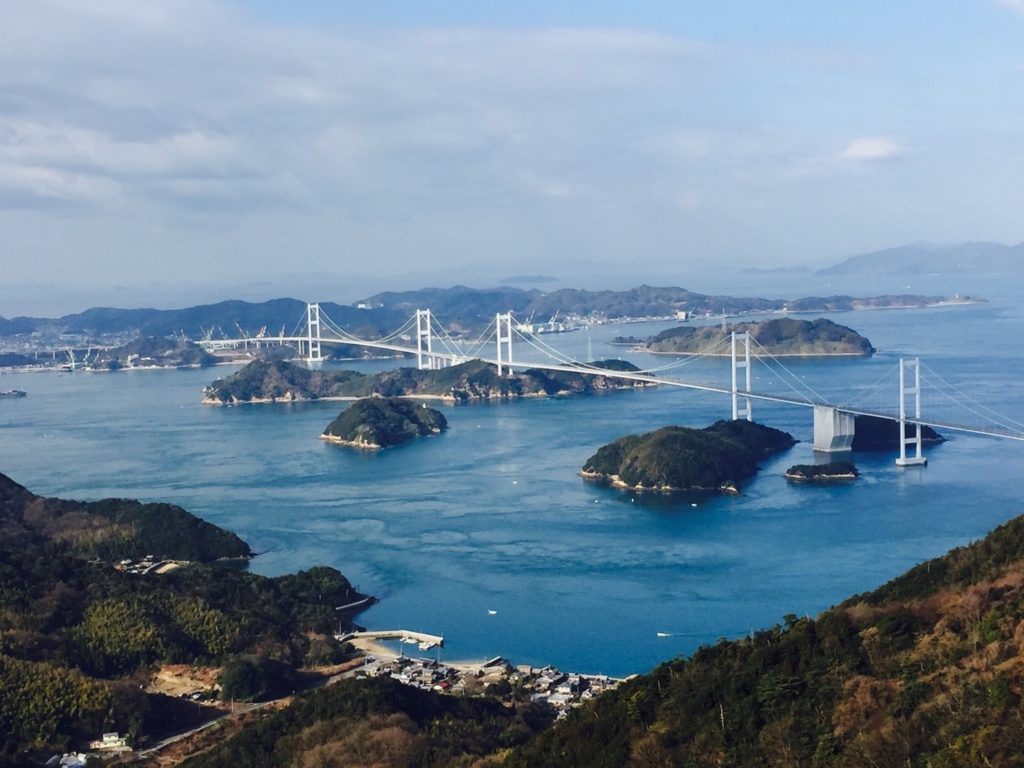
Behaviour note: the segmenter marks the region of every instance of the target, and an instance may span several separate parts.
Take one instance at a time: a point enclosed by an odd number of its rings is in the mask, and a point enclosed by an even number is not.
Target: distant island
[[[859,476],[859,472],[852,462],[840,460],[822,464],[807,465],[805,464],[795,465],[786,470],[784,475],[787,480],[798,482],[808,482],[819,483],[840,482],[854,480]]]
[[[639,491],[677,491],[694,490],[738,493],[740,482],[756,474],[759,459],[787,449],[797,442],[786,432],[744,420],[722,421],[703,429],[669,426],[644,434],[626,436],[602,447],[586,461],[580,473],[582,477],[607,482],[616,487]]]
[[[322,433],[321,439],[336,444],[362,449],[377,450],[409,441],[415,438],[439,433],[447,429],[447,421],[442,413],[425,405],[398,398],[374,398],[357,400],[341,413]]]
[[[948,275],[979,276],[1002,276],[1016,278],[1020,273],[1020,265],[1024,255],[1024,242],[1013,245],[990,242],[965,242],[945,245],[929,243],[910,244],[850,257],[832,266],[818,270],[817,275],[832,277],[870,276],[874,277],[883,276],[917,277],[937,273]]]
[[[757,322],[737,323],[726,326],[724,330],[719,326],[681,326],[670,328],[646,340],[618,337],[613,343],[638,345],[645,351],[657,354],[696,354],[710,349],[726,340],[732,332],[750,334],[760,348],[775,356],[820,356],[843,355],[870,356],[875,350],[870,341],[852,329],[823,318],[810,321],[786,317]],[[729,354],[728,349],[717,354]]]
[[[899,423],[890,419],[866,415],[856,415],[855,420],[855,427],[854,438],[851,446],[853,451],[886,451],[899,448]],[[942,443],[947,439],[930,426],[922,425],[922,445],[934,445]],[[917,432],[914,425],[906,424],[905,437],[910,438]]]
[[[780,312],[830,312],[866,309],[923,307],[941,304],[974,301],[967,298],[902,294],[862,297],[843,295],[773,299],[703,294],[678,287],[660,287],[643,285],[631,289],[592,291],[566,288],[544,293],[538,290],[523,290],[507,287],[485,290],[457,286],[443,289],[433,288],[412,291],[379,293],[363,300],[358,305],[407,316],[416,309],[429,306],[437,317],[460,328],[478,328],[493,320],[494,312],[511,310],[522,318],[532,317],[534,322],[545,322],[556,316],[607,322],[624,319],[694,317]]]
[[[141,337],[121,346],[99,351],[94,359],[88,361],[87,366],[94,370],[107,370],[114,371],[123,369],[144,368],[205,367],[218,363],[218,358],[210,354],[197,344],[187,340],[150,336]]]
[[[210,404],[269,403],[321,399],[354,399],[374,396],[438,398],[452,403],[476,401],[517,399],[522,397],[564,395],[647,386],[642,382],[615,379],[596,373],[547,372],[534,369],[521,370],[506,376],[499,376],[495,365],[478,360],[472,360],[461,364],[436,370],[421,370],[405,367],[373,374],[344,370],[313,370],[283,361],[254,361],[230,376],[215,381],[204,390],[203,403]],[[636,367],[622,360],[604,360],[589,364],[597,369],[636,371]]]

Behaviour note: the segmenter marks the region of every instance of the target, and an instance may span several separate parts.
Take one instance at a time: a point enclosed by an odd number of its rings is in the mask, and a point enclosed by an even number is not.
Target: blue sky
[[[1024,240],[1020,179],[1024,177],[1024,0],[841,2],[293,2],[197,0],[12,0],[0,30],[0,236],[6,280],[0,286],[0,315],[10,316],[58,295],[66,303],[163,304],[234,296],[261,298],[284,293],[350,301],[365,288],[494,280],[510,274],[542,272],[623,286],[637,277],[701,289],[692,278],[709,269],[827,264],[856,253],[914,241]]]

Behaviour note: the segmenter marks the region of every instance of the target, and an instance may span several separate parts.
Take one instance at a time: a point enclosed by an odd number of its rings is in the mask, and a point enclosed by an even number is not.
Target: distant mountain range
[[[403,325],[416,309],[429,308],[452,333],[484,329],[497,312],[512,311],[522,320],[546,321],[556,315],[597,316],[607,319],[675,316],[680,312],[698,316],[760,312],[829,312],[868,308],[927,306],[946,300],[942,296],[888,295],[860,298],[844,295],[790,299],[772,299],[700,294],[682,288],[642,286],[618,291],[555,290],[549,293],[510,287],[479,289],[458,286],[411,291],[379,293],[353,305],[321,303],[322,310],[334,324],[361,338],[376,338]],[[282,298],[260,303],[229,301],[174,310],[96,308],[58,318],[0,317],[0,336],[23,338],[37,333],[52,340],[74,335],[96,340],[125,336],[211,338],[290,334],[305,323],[306,304],[296,299]]]
[[[833,266],[819,270],[815,273],[822,276],[858,276],[862,275],[917,276],[937,274],[983,276],[1010,275],[1021,275],[1024,258],[1024,242],[1014,245],[986,242],[970,242],[951,245],[911,244],[850,257]]]
[[[499,288],[477,289],[463,286],[379,293],[353,305],[324,302],[320,306],[333,321],[353,334],[369,337],[385,333],[401,325],[415,309],[428,307],[453,330],[480,328],[493,318],[495,312],[511,310],[524,320],[531,316],[542,322],[557,314],[599,314],[609,318],[671,315],[679,311],[702,314],[778,311],[841,311],[860,307],[926,304],[942,299],[938,296],[881,296],[860,300],[847,295],[794,299],[741,298],[697,293],[682,288],[642,286],[626,290],[583,290],[567,288],[545,292],[533,286],[553,279],[542,274],[509,276]],[[234,300],[172,310],[96,308],[56,318],[18,317],[0,320],[0,337],[24,336],[40,332],[48,336],[75,334],[95,338],[135,333],[144,336],[185,336],[189,338],[239,336],[239,327],[254,336],[265,326],[267,336],[290,331],[305,318],[305,301],[281,298],[257,303]],[[901,279],[945,275],[955,278],[1020,277],[1024,260],[1024,242],[1013,246],[984,241],[951,245],[911,244],[851,257],[812,274],[831,281],[838,277],[852,285],[879,285],[877,278]],[[812,275],[807,269],[758,267],[743,273],[762,277]]]
[[[82,334],[94,337],[134,332],[141,336],[162,336],[183,335],[190,338],[200,338],[211,330],[216,337],[240,336],[239,327],[254,336],[264,325],[268,335],[277,335],[283,327],[285,334],[290,334],[298,324],[305,322],[306,302],[290,298],[281,298],[257,303],[233,300],[179,309],[164,310],[152,309],[94,308],[56,318],[17,317],[10,319],[0,318],[0,336],[24,335],[48,329],[69,334]],[[384,308],[362,309],[349,305],[322,303],[323,311],[337,323],[354,332],[360,328],[394,328],[407,318]]]
[[[535,289],[525,290],[507,287],[481,290],[458,286],[443,289],[429,288],[412,291],[379,293],[364,300],[359,305],[394,310],[398,316],[408,317],[416,308],[429,307],[438,318],[455,327],[477,327],[486,324],[498,312],[511,310],[521,319],[532,317],[541,323],[555,316],[581,316],[597,315],[607,318],[671,317],[680,312],[696,315],[737,314],[755,312],[826,312],[868,308],[925,306],[943,301],[942,296],[889,295],[860,298],[844,295],[821,296],[787,299],[773,299],[702,294],[678,287],[657,287],[644,285],[624,290],[591,291],[578,289],[561,289],[545,293]]]

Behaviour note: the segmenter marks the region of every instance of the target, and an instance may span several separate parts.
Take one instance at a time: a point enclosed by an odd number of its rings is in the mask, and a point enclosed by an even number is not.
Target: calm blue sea
[[[321,443],[317,436],[344,404],[326,403],[219,408],[200,405],[201,387],[232,368],[197,371],[1,375],[0,385],[29,391],[22,400],[0,400],[0,470],[38,493],[85,499],[120,496],[172,502],[244,536],[261,555],[250,566],[259,573],[278,574],[319,564],[333,565],[382,601],[359,618],[368,627],[417,629],[445,635],[447,658],[508,657],[518,663],[553,663],[567,669],[621,675],[642,671],[703,644],[778,622],[785,613],[813,614],[856,592],[872,589],[918,562],[975,539],[1024,510],[1024,444],[961,434],[929,452],[928,468],[899,470],[890,454],[858,456],[863,478],[852,486],[820,488],[787,485],[781,472],[792,463],[813,461],[809,409],[755,404],[756,420],[788,430],[803,442],[764,466],[739,497],[642,497],[589,484],[575,474],[591,452],[618,436],[670,424],[703,426],[730,413],[724,396],[667,388],[584,397],[443,408],[452,427],[446,434],[372,456]],[[1024,396],[1017,380],[1024,353],[1023,310],[1011,301],[924,310],[859,312],[832,316],[866,334],[880,351],[874,358],[786,362],[788,377],[836,401],[895,406],[898,355],[920,355],[930,371],[942,376],[944,391],[961,390],[979,402],[955,409],[938,389],[926,388],[924,412],[980,423],[988,408],[1024,421]],[[597,328],[545,339],[577,356],[625,356],[644,365],[665,365],[672,359],[639,357],[606,344],[616,334],[646,336],[669,323]],[[783,392],[777,378],[759,366],[755,388]],[[727,381],[727,364],[707,363],[697,374]]]

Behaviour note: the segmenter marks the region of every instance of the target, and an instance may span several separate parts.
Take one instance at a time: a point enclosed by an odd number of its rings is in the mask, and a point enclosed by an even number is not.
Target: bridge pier
[[[855,430],[855,420],[854,415],[831,406],[815,405],[813,409],[813,450],[830,453],[851,451]]]

